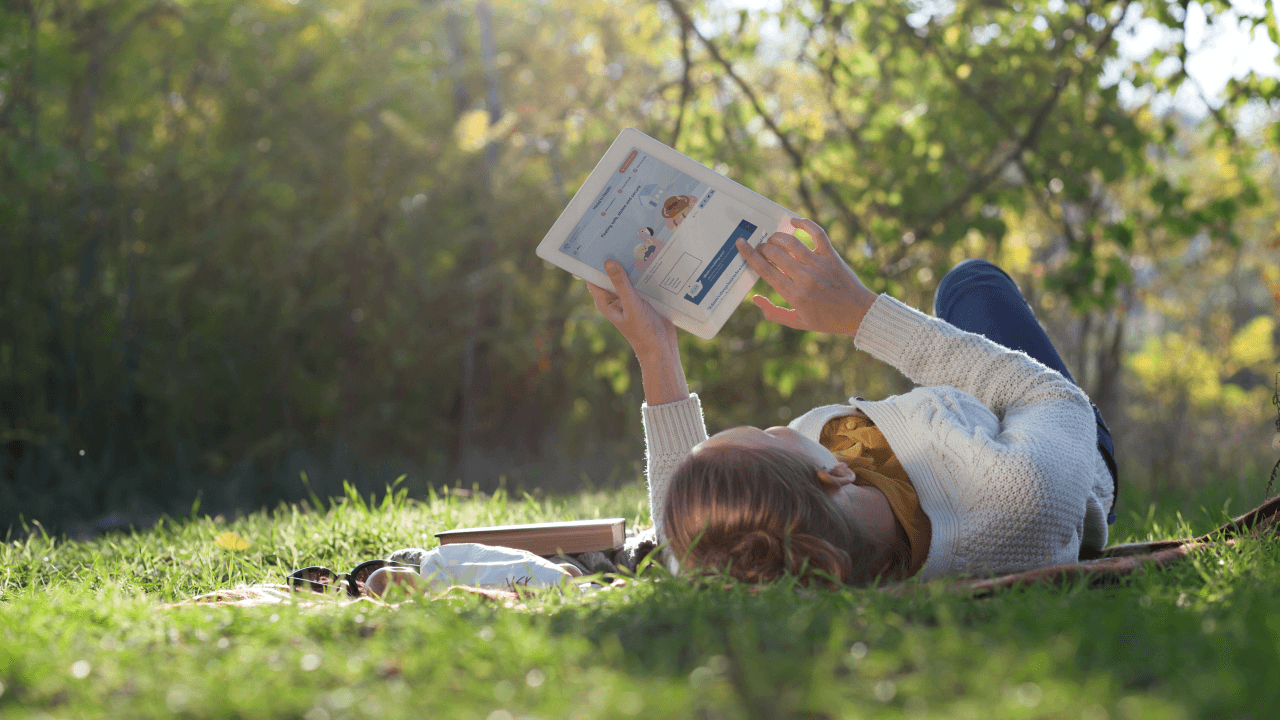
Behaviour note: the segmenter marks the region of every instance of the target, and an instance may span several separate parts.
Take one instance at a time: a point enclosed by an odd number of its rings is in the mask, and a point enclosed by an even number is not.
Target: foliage
[[[1272,311],[1280,284],[1275,276],[1277,211],[1274,192],[1241,209],[1231,222],[1238,237],[1233,243],[1224,234],[1202,231],[1190,235],[1168,228],[1156,228],[1136,236],[1128,262],[1136,278],[1125,290],[1121,309],[1134,330],[1128,337],[1121,386],[1124,423],[1119,429],[1133,463],[1129,477],[1155,493],[1173,485],[1200,482],[1207,476],[1259,479],[1275,461],[1268,456],[1272,426],[1266,422],[1276,366],[1278,335]],[[1177,135],[1188,152],[1157,159],[1160,181],[1179,187],[1190,205],[1200,205],[1212,192],[1241,192],[1246,186],[1276,187],[1277,169],[1273,153],[1263,153],[1251,167],[1240,168],[1202,132],[1182,131]],[[1123,201],[1131,208],[1129,215],[1137,225],[1154,224],[1163,210],[1140,200],[1150,196],[1150,185],[1137,184]]]
[[[926,309],[933,281],[964,256],[982,255],[1026,268],[1024,291],[1074,315],[1103,317],[1064,345],[1082,348],[1071,364],[1108,417],[1120,416],[1118,354],[1125,347],[1124,323],[1109,322],[1110,333],[1095,340],[1108,314],[1125,313],[1134,289],[1132,262],[1144,259],[1135,247],[1172,251],[1173,239],[1204,237],[1212,246],[1236,250],[1243,240],[1266,243],[1270,229],[1245,221],[1246,215],[1276,217],[1268,197],[1266,213],[1253,212],[1264,199],[1258,188],[1274,186],[1266,139],[1236,132],[1236,118],[1244,108],[1269,118],[1274,82],[1250,77],[1233,85],[1232,94],[1213,116],[1218,131],[1196,138],[1177,113],[1153,114],[1154,103],[1192,83],[1184,73],[1156,73],[1152,68],[1170,57],[1162,51],[1138,63],[1117,61],[1117,32],[1146,16],[1180,30],[1186,8],[1116,3],[959,3],[946,7],[886,2],[860,3],[787,3],[777,17],[792,41],[773,58],[759,57],[758,24],[746,21],[725,38],[695,34],[707,51],[693,69],[709,65],[730,75],[708,84],[751,108],[738,129],[732,112],[717,132],[746,138],[715,149],[732,172],[770,144],[783,150],[801,209],[825,220],[869,282]],[[1198,162],[1209,157],[1223,166],[1218,184],[1197,181],[1174,164]],[[1120,102],[1121,83],[1138,87],[1148,101]],[[820,338],[817,355],[839,355],[839,350]],[[1244,19],[1244,25],[1275,25],[1266,17]],[[840,383],[832,383],[825,397],[840,396]],[[751,186],[756,177],[746,172],[735,175]],[[1225,7],[1204,6],[1211,19]],[[1272,309],[1265,303],[1251,306],[1254,313]],[[670,5],[683,18],[681,2]],[[1096,360],[1083,350],[1096,346]],[[715,94],[714,103],[733,102]]]
[[[1226,357],[1215,357],[1206,349],[1191,342],[1180,333],[1172,332],[1148,340],[1142,352],[1131,357],[1131,365],[1137,380],[1157,394],[1185,389],[1187,399],[1193,407],[1203,408],[1215,405],[1225,405],[1232,409],[1248,408],[1252,412],[1259,398],[1267,394],[1265,386],[1255,388],[1254,397],[1248,397],[1238,386],[1222,383],[1219,377],[1270,362],[1275,355],[1271,340],[1275,324],[1271,317],[1258,317],[1241,330],[1219,354]]]
[[[645,522],[643,492],[635,490],[538,502],[499,493],[487,498],[442,495],[417,503],[391,491],[380,500],[349,494],[323,511],[287,506],[228,522],[207,516],[166,522],[152,531],[107,536],[88,543],[56,542],[37,533],[0,546],[0,712],[6,717],[424,717],[833,717],[854,715],[976,717],[1244,717],[1274,705],[1280,570],[1275,539],[1253,540],[1199,555],[1194,562],[1107,589],[1034,589],[973,601],[925,588],[902,598],[871,590],[801,591],[782,582],[757,591],[703,585],[653,572],[584,598],[549,593],[512,607],[458,595],[385,607],[373,603],[160,609],[157,605],[245,582],[277,582],[291,569],[316,562],[341,569],[459,523],[520,521],[619,514]],[[1126,518],[1131,538],[1189,536],[1221,522],[1224,493],[1212,488],[1180,504],[1165,503]],[[217,542],[231,532],[249,545],[235,550]]]
[[[507,6],[494,24],[502,51],[493,60],[509,111],[477,116],[472,99],[486,96],[471,25],[444,4],[194,1],[179,3],[30,3],[5,11],[4,53],[16,61],[3,89],[3,241],[5,302],[0,314],[6,474],[12,486],[4,522],[66,478],[102,466],[106,475],[142,468],[133,493],[190,502],[190,488],[173,487],[173,475],[222,475],[246,463],[272,466],[298,447],[368,458],[406,458],[422,467],[451,466],[474,449],[464,432],[484,438],[487,452],[513,450],[534,457],[562,438],[551,422],[583,400],[607,412],[615,394],[591,380],[598,333],[592,325],[574,328],[585,291],[533,258],[533,247],[564,198],[558,163],[575,168],[594,153],[606,126],[585,127],[560,150],[546,145],[543,126],[571,127],[608,102],[604,92],[625,89],[605,76],[604,48],[559,51],[620,12],[611,6],[588,15],[560,7]],[[488,168],[482,149],[499,139],[508,150],[501,163]],[[553,86],[555,98],[581,94],[573,109],[541,103]]]
[[[1240,257],[1274,288],[1275,177],[1269,174],[1274,131],[1241,132],[1243,112],[1268,118],[1278,85],[1264,78],[1241,78],[1193,142],[1177,116],[1152,113],[1154,99],[1190,83],[1186,74],[1155,69],[1185,60],[1181,42],[1135,63],[1117,65],[1116,32],[1142,16],[1176,29],[1186,22],[1185,4],[1040,0],[1016,3],[784,2],[778,12],[729,16],[714,2],[433,1],[23,0],[0,9],[0,417],[0,525],[26,517],[77,519],[128,506],[174,510],[202,491],[213,506],[260,506],[303,495],[297,471],[322,456],[332,473],[315,487],[331,493],[345,476],[366,490],[407,468],[415,494],[461,479],[489,487],[521,464],[546,486],[631,479],[639,453],[638,390],[630,351],[594,317],[582,284],[535,259],[536,242],[621,126],[633,125],[824,224],[870,284],[926,309],[933,284],[959,258],[976,254],[1023,263],[1028,296],[1083,323],[1071,362],[1108,417],[1120,416],[1126,312],[1139,291],[1133,268],[1203,236],[1218,264]],[[743,308],[714,343],[686,340],[689,373],[713,426],[785,421],[806,408],[857,393],[870,397],[906,389],[902,378],[856,354],[851,343],[762,324],[753,308]],[[1225,337],[1277,306],[1266,298],[1242,304]],[[1148,95],[1125,105],[1108,68]],[[1216,185],[1176,165],[1213,162]],[[763,27],[776,20],[786,45],[771,49]],[[1274,17],[1246,19],[1276,37]]]

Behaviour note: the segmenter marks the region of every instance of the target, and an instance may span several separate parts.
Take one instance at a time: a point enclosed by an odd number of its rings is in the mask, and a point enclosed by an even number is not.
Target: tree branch
[[[688,102],[693,90],[691,77],[692,63],[689,46],[689,39],[690,27],[682,18],[681,29],[681,56],[683,64],[683,70],[681,80],[681,91],[679,111],[669,144],[674,148],[678,141],[682,127]]]
[[[1031,194],[1038,207],[1045,216],[1051,220],[1054,219],[1051,207],[1041,194],[1034,191],[1034,186]],[[1071,225],[1065,212],[1062,212],[1061,223],[1070,244],[1077,244],[1080,240],[1076,237],[1075,230]],[[1016,163],[1023,175],[1030,181],[1034,177],[1030,169],[1026,164],[1022,157],[1016,158]]]
[[[738,75],[716,45],[698,31],[687,8],[678,0],[664,0],[706,49],[711,56],[724,70],[726,74],[746,97],[756,113],[778,140],[798,175],[798,192],[810,216],[817,217],[818,211],[808,181],[804,179],[805,164],[803,155],[791,140],[790,135],[782,130],[766,109],[750,85]],[[863,224],[838,196],[824,190],[825,194],[835,203],[850,226],[851,231],[858,233],[865,232]]]
[[[972,179],[958,195],[931,213],[920,228],[927,231],[929,226],[953,212],[985,188],[1008,166],[1034,145],[1049,115],[1057,103],[1066,84],[1063,71],[1055,83],[1053,92],[1040,106],[1027,131],[1003,158],[978,176]]]
[[[1016,140],[1015,148],[983,173],[972,179],[959,195],[933,212],[919,229],[927,235],[929,226],[953,212],[983,189],[1011,163],[1017,162],[1029,179],[1025,164],[1020,159],[1023,153],[1032,149],[1044,124],[1071,78],[1072,73],[1066,68],[1059,72],[1052,94],[1040,105],[1026,133]],[[958,90],[992,118],[1000,127],[1012,136],[1018,136],[1016,128],[977,91],[953,72],[944,72]],[[1132,0],[1126,0],[1115,20],[1111,20],[1091,44],[1095,55],[1111,41],[1115,31],[1126,15]],[[926,50],[932,51],[945,65],[947,60],[937,46],[926,38],[920,38],[920,42]],[[908,37],[918,37],[902,18],[900,24]],[[1067,44],[1062,41],[1058,46],[1060,52]]]

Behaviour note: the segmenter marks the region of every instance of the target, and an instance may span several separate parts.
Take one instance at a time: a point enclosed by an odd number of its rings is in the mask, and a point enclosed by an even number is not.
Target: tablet
[[[601,287],[613,288],[604,270],[605,260],[617,260],[626,269],[634,287],[656,310],[672,320],[675,325],[704,339],[712,339],[759,278],[745,264],[734,244],[743,237],[754,247],[779,230],[791,232],[790,219],[797,215],[633,128],[622,131],[536,249],[538,256]]]

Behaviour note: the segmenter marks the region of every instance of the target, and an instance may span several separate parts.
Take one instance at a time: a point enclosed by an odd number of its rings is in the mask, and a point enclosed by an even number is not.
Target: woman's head
[[[829,450],[815,441],[788,427],[777,426],[763,430],[750,426],[738,426],[721,431],[694,448],[694,454],[722,448],[773,449],[788,451],[807,458],[820,468],[829,468],[837,464],[837,459]]]
[[[676,559],[686,566],[725,571],[746,582],[766,582],[785,574],[803,575],[819,570],[845,583],[865,584],[874,579],[882,550],[868,541],[853,517],[838,506],[831,496],[840,486],[809,453],[786,432],[737,429],[720,434],[697,448],[673,474],[663,514],[664,531]]]

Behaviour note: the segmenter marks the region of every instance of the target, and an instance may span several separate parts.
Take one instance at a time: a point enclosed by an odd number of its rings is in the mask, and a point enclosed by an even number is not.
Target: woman
[[[791,233],[776,233],[755,249],[740,240],[737,248],[747,262],[792,307],[783,309],[759,294],[752,299],[766,319],[797,329],[852,336],[857,348],[894,366],[921,387],[876,403],[853,397],[848,404],[816,408],[783,428],[732,428],[707,438],[698,398],[688,392],[673,326],[635,292],[620,264],[605,267],[618,293],[590,285],[597,309],[629,340],[641,365],[645,402],[643,409],[651,509],[660,542],[666,540],[676,563],[726,571],[748,582],[819,571],[844,583],[865,584],[878,579],[1004,573],[1075,560],[1103,548],[1116,488],[1110,436],[1100,416],[1074,382],[1013,282],[995,266],[975,259],[960,264],[942,279],[931,318],[887,296],[870,292],[838,255],[821,227],[809,220],[792,221],[816,242],[812,251]]]

